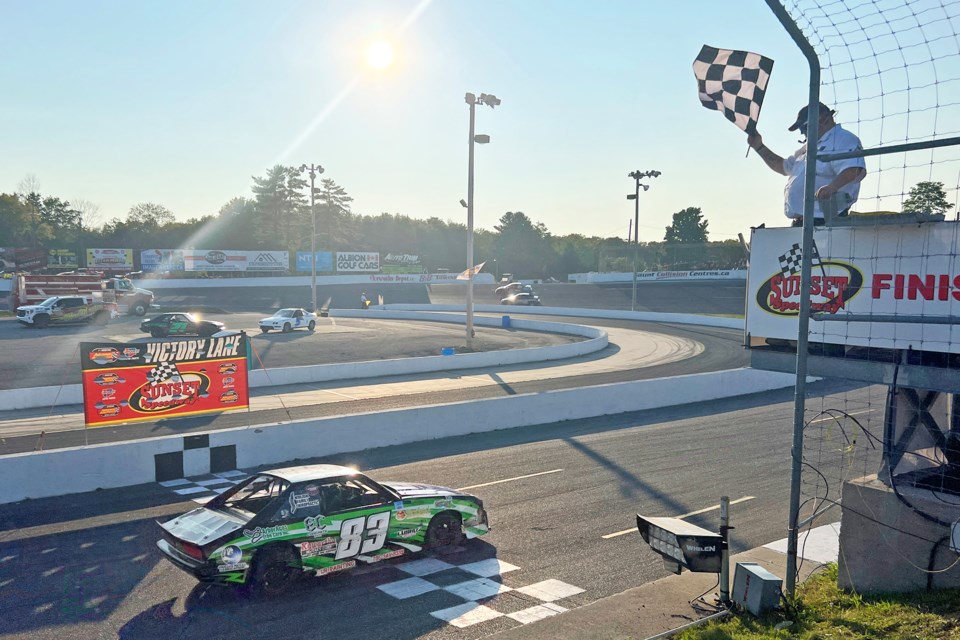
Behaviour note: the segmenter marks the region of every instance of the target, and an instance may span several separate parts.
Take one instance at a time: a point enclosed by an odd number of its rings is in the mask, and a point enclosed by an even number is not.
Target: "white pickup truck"
[[[104,301],[95,296],[51,296],[39,304],[19,306],[16,311],[17,321],[26,326],[31,327],[44,328],[51,324],[91,323],[106,324],[117,315],[117,307],[115,303]]]

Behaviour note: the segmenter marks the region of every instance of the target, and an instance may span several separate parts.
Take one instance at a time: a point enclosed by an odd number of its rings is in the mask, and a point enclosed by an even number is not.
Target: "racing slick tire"
[[[44,314],[40,314],[35,316],[34,321],[34,326],[41,329],[45,328],[49,325],[50,319],[49,315]]]
[[[167,336],[167,331],[158,328],[156,329],[152,329],[150,333],[152,337],[157,338],[163,338]]]
[[[261,332],[265,334],[269,332],[271,328],[267,327],[260,327]]]
[[[130,312],[135,316],[145,316],[147,309],[147,305],[142,302],[136,302],[131,308]]]
[[[248,587],[250,591],[258,595],[273,596],[279,595],[286,591],[303,572],[299,557],[291,546],[287,545],[267,547],[259,550],[254,557],[248,580]]]
[[[312,320],[311,320],[308,326],[308,331],[312,332],[315,331],[316,326],[316,322]]]
[[[462,529],[462,523],[459,515],[452,512],[444,512],[437,515],[430,521],[425,538],[425,548],[429,549],[433,549],[456,546],[462,543],[464,536]]]
[[[282,330],[283,333],[288,333],[292,332],[292,326],[288,323],[284,323]]]

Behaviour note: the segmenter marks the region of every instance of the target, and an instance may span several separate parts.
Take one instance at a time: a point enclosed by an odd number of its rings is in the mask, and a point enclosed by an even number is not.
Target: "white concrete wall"
[[[698,402],[792,386],[795,376],[750,369],[734,370],[537,393],[459,403],[215,431],[210,433],[210,446],[236,445],[238,467],[247,469],[263,465],[285,465],[298,460],[386,446],[480,432],[544,424]],[[0,458],[0,503],[154,482],[154,454],[181,450],[182,435],[129,442],[11,455]]]
[[[434,356],[332,364],[258,369],[249,372],[249,387],[256,388],[292,384],[382,377],[555,360],[577,357],[601,350],[608,345],[608,336],[604,331],[591,327],[562,323],[522,320],[511,322],[514,328],[587,337],[584,341],[535,348],[513,349],[443,356]],[[80,384],[71,384],[60,387],[42,387],[0,390],[0,409],[10,410],[82,404],[82,388]],[[337,317],[381,318],[465,324],[465,316],[436,313],[371,310],[333,310],[330,314]],[[476,326],[501,326],[501,318],[475,317]]]
[[[669,282],[715,280],[746,280],[747,270],[727,270],[673,271],[649,272],[638,272],[637,277],[638,282]],[[589,272],[569,274],[567,280],[580,284],[633,282],[633,272]]]
[[[745,319],[691,314],[640,312],[617,310],[573,308],[495,305],[475,305],[474,310],[478,313],[491,313],[505,315],[519,314],[524,315],[562,316],[592,318],[619,319],[677,324],[686,324],[743,330]],[[380,308],[392,311],[431,311],[448,313],[465,311],[465,305],[387,304]]]
[[[252,277],[248,278],[239,277],[187,278],[177,279],[147,278],[135,281],[136,286],[150,290],[203,288],[271,287],[311,286],[311,275],[291,276]],[[442,284],[454,284],[465,285],[466,281],[456,279],[457,273],[447,274],[362,274],[317,276],[317,285],[366,284],[364,285],[415,284],[431,285]],[[474,284],[495,285],[494,274],[481,273],[474,277]]]

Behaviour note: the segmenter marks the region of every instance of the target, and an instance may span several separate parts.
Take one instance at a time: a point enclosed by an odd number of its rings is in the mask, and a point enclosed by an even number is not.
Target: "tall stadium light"
[[[315,190],[314,186],[316,175],[324,173],[324,168],[318,164],[302,164],[299,168],[300,174],[309,170],[310,186],[310,206],[312,222],[311,247],[311,280],[312,302],[312,312],[316,314],[317,310],[316,271],[316,239],[317,233],[316,224],[315,201]]]
[[[636,170],[628,174],[628,177],[633,178],[635,182],[635,193],[627,195],[627,200],[633,200],[635,204],[635,214],[633,228],[633,239],[634,243],[632,293],[631,311],[636,311],[637,287],[638,249],[639,195],[641,186],[645,192],[649,189],[649,185],[640,184],[640,180],[646,178],[655,178],[661,175],[660,171],[653,170],[643,172]]]
[[[484,104],[492,108],[500,104],[502,100],[491,94],[481,93],[479,98],[473,93],[467,92],[464,97],[465,101],[469,106],[469,137],[468,170],[467,217],[467,258],[468,280],[466,306],[466,344],[468,349],[472,349],[474,333],[473,320],[473,289],[474,243],[473,230],[474,208],[474,144],[488,144],[491,136],[483,134],[475,135],[475,109],[477,104]]]

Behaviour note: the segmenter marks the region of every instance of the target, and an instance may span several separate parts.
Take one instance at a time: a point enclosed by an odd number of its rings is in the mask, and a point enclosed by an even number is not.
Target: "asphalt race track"
[[[552,603],[568,610],[665,576],[660,559],[632,531],[609,539],[603,536],[632,529],[634,514],[674,516],[714,507],[722,494],[744,501],[731,507],[732,553],[784,538],[789,478],[792,390],[607,418],[483,434],[373,450],[330,461],[356,464],[380,480],[414,480],[469,489],[485,501],[494,528],[488,536],[435,558],[454,566],[426,577],[437,589],[406,600],[396,600],[377,587],[411,577],[401,568],[405,561],[325,578],[311,578],[281,599],[245,598],[231,589],[202,586],[161,558],[154,546],[158,534],[154,519],[166,519],[194,507],[156,484],[0,507],[0,633],[7,637],[43,639],[112,637],[165,640],[169,638],[266,638],[300,632],[304,637],[377,640],[400,640],[425,637],[473,640],[521,624],[503,615],[537,606],[541,601],[519,590],[550,579],[575,588]],[[511,589],[483,603],[498,616],[464,628],[453,627],[430,614],[466,604],[463,598],[441,588],[477,578],[459,567],[492,557],[517,568],[491,579]],[[716,530],[717,510],[688,518],[693,523]],[[875,427],[882,421],[882,411],[862,416]],[[819,383],[810,389],[815,395],[829,385]]]
[[[734,553],[784,537],[789,486],[789,452],[792,424],[792,390],[630,414],[374,449],[323,461],[357,465],[379,480],[417,481],[462,488],[483,498],[491,517],[492,533],[465,546],[424,557],[440,561],[439,571],[423,576],[431,590],[403,601],[391,596],[388,585],[412,576],[408,558],[323,578],[309,578],[281,599],[244,596],[231,589],[203,586],[161,558],[156,550],[157,524],[197,505],[156,484],[0,506],[0,636],[22,638],[261,638],[292,634],[320,638],[387,640],[428,637],[473,640],[516,626],[548,601],[553,610],[572,609],[665,576],[661,561],[632,530],[635,514],[679,515],[714,507],[723,493],[740,502],[731,508]],[[291,417],[365,411],[729,368],[746,364],[739,331],[618,321],[551,318],[608,327],[613,341],[642,341],[652,331],[672,345],[677,354],[646,368],[621,368],[634,350],[616,346],[586,362],[557,363],[558,378],[546,372],[505,372],[504,382],[463,386],[452,371],[439,390],[424,389],[425,380],[401,380],[399,396],[351,386],[366,397],[259,412],[265,421],[286,411]],[[495,559],[501,562],[489,577],[499,594],[482,602],[489,619],[460,628],[442,620],[453,612],[476,609],[458,585],[477,578],[475,562]],[[227,413],[201,425],[157,425],[149,435],[230,426],[217,422],[240,418]],[[691,523],[716,529],[716,509],[688,518]],[[812,394],[838,391],[835,384],[817,383],[809,388]],[[613,287],[602,295],[624,298],[624,291]],[[325,390],[292,390],[285,398]],[[682,304],[702,305],[687,292]],[[50,435],[74,438],[79,433],[67,431]],[[109,434],[111,429],[88,430],[89,434]],[[861,419],[883,421],[868,412]]]

